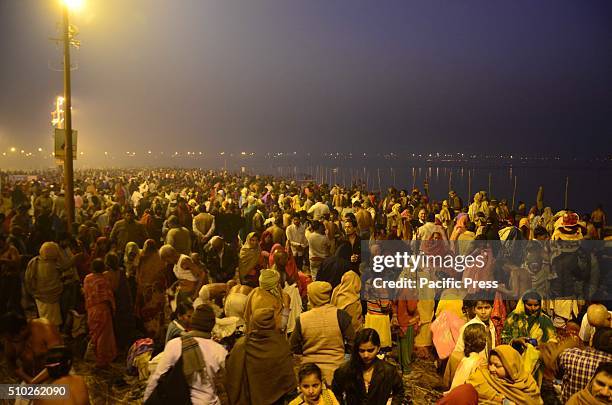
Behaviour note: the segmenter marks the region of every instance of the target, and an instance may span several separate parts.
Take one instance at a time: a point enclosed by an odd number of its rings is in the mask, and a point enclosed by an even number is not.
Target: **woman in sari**
[[[120,265],[118,256],[113,252],[109,252],[105,257],[104,262],[108,271],[104,271],[104,276],[108,279],[113,291],[117,310],[114,319],[114,329],[118,344],[120,348],[128,347],[131,343],[131,339],[134,331],[133,304],[131,293],[124,269]]]
[[[454,241],[458,240],[458,238],[461,234],[467,230],[467,225],[469,221],[469,217],[468,215],[464,213],[460,213],[457,217],[455,226],[453,230],[449,239],[449,240]]]
[[[256,285],[259,275],[260,270],[263,268],[264,260],[261,249],[259,245],[259,238],[255,232],[252,232],[247,235],[246,242],[242,247],[239,254],[238,270],[241,284],[246,284],[252,286]]]
[[[95,259],[92,263],[92,272],[85,277],[84,284],[84,291],[88,325],[91,342],[93,346],[96,358],[96,365],[103,368],[108,367],[117,354],[117,351],[113,327],[113,314],[115,311],[115,302],[113,293],[109,281],[103,274],[105,267],[104,262],[100,259]]]
[[[135,314],[142,322],[147,335],[157,340],[163,336],[163,327],[165,323],[166,298],[165,293],[167,286],[166,279],[164,275],[165,266],[159,254],[156,243],[153,239],[149,239],[144,243],[144,247],[141,253],[136,272],[136,283]]]
[[[509,314],[506,320],[502,333],[501,339],[503,344],[509,344],[513,342],[517,342],[524,344],[526,338],[536,339],[538,344],[545,343],[551,341],[556,341],[556,331],[550,318],[542,312],[541,304],[542,298],[537,292],[530,290],[525,293],[519,301],[514,311]]]
[[[261,240],[259,245],[261,250],[264,255],[269,255],[270,251],[271,251],[274,244],[273,241],[273,236],[271,232],[269,231],[264,231],[261,237]]]
[[[345,311],[351,316],[353,329],[357,333],[363,326],[362,306],[360,300],[361,280],[356,272],[349,271],[342,276],[341,283],[333,291],[331,298],[331,304]]]
[[[490,355],[488,368],[484,367],[479,368],[468,378],[467,383],[472,385],[477,391],[479,400],[479,404],[500,404],[507,400],[514,404],[527,405],[539,405],[543,403],[537,383],[531,375],[523,368],[521,356],[515,349],[508,345],[501,345],[492,350]]]

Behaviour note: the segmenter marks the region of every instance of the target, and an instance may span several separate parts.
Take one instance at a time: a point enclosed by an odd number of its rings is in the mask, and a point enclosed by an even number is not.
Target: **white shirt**
[[[583,316],[580,329],[579,334],[580,339],[584,342],[590,343],[590,341],[595,332],[595,328],[589,324],[587,315],[586,312],[584,316]],[[612,310],[608,312],[612,315]]]
[[[465,346],[463,335],[465,329],[468,325],[473,324],[482,324],[487,329],[488,329],[491,336],[491,349],[496,348],[496,331],[493,322],[489,319],[489,326],[485,325],[484,322],[479,319],[477,315],[461,327],[458,339],[454,351],[463,353]],[[484,359],[487,359],[488,357],[487,349],[486,348],[478,354]]]
[[[317,232],[308,232],[306,236],[308,242],[309,248],[309,255],[310,259],[316,257],[324,259],[330,256],[331,245],[328,237]]]
[[[199,281],[193,274],[190,269],[184,269],[182,266],[182,262],[186,259],[191,259],[188,255],[181,254],[179,259],[176,265],[174,266],[173,271],[178,280],[185,280],[195,282]]]
[[[301,223],[298,227],[293,223],[286,228],[286,236],[291,245],[294,256],[303,256],[303,250],[308,244],[305,234],[306,227]]]
[[[288,321],[286,331],[287,333],[291,333],[294,331],[297,319],[300,315],[302,311],[302,302],[299,290],[296,284],[290,285],[285,282],[285,286],[283,290],[290,298],[290,304]]]
[[[316,202],[308,211],[309,215],[311,212],[313,215],[314,220],[321,220],[325,214],[329,214],[330,212],[329,207],[325,204],[321,202]]]
[[[134,207],[138,207],[139,205],[140,200],[144,197],[143,196],[137,189],[136,191],[134,191],[131,197],[131,200]]]
[[[460,385],[465,384],[468,379],[481,363],[482,359],[480,354],[473,352],[467,357],[464,357],[459,364],[454,375],[451,386],[448,392]]]
[[[228,353],[221,345],[209,339],[194,337],[198,343],[206,364],[206,370],[209,378],[203,382],[197,372],[191,387],[191,400],[193,404],[202,404],[217,405],[221,404],[213,383],[213,378],[221,369],[225,367],[225,359]],[[170,369],[178,360],[181,356],[182,352],[182,343],[181,338],[176,338],[169,341],[166,345],[162,356],[155,371],[149,378],[143,399],[146,401],[157,385],[160,376]]]

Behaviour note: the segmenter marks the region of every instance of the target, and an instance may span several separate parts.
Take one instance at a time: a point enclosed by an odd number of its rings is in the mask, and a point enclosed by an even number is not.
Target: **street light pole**
[[[63,31],[64,53],[64,96],[65,118],[64,126],[65,134],[64,171],[64,184],[66,213],[67,231],[72,234],[72,226],[75,217],[74,210],[74,189],[73,166],[72,128],[71,111],[71,73],[70,54],[71,36],[69,20],[69,6],[63,3]]]

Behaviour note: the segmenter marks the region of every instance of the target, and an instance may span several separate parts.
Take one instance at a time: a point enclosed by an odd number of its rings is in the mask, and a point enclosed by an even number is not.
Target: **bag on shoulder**
[[[167,372],[160,376],[158,383],[151,395],[144,403],[144,405],[191,405],[191,389],[185,378],[183,371],[183,360],[181,356],[178,360]]]

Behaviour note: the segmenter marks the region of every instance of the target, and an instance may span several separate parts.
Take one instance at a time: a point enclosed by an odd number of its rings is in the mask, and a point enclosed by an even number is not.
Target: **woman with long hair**
[[[374,329],[366,328],[358,332],[356,336],[350,360],[335,371],[331,389],[341,404],[386,404],[391,399],[391,405],[400,405],[404,399],[404,390],[402,378],[394,366],[378,358],[378,353],[380,349],[380,337]]]

